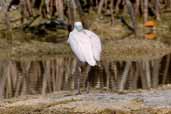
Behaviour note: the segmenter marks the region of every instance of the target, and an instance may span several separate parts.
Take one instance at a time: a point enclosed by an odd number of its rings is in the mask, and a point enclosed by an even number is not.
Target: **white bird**
[[[73,31],[71,31],[69,35],[68,42],[69,43],[72,50],[76,56],[79,61],[80,62],[84,63],[88,63],[88,65],[93,66],[97,65],[97,62],[100,61],[101,52],[102,50],[100,38],[94,33],[88,30],[84,29],[82,23],[80,22],[75,22]],[[79,86],[78,84],[78,90],[79,88],[80,84]],[[79,92],[80,94],[80,89]]]

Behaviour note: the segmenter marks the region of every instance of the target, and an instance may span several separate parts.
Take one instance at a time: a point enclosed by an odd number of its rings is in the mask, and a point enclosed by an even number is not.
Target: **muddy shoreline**
[[[66,91],[58,92],[50,94],[43,96],[39,95],[35,96],[21,96],[17,98],[8,99],[0,101],[0,114],[46,114],[44,113],[53,114],[66,114],[64,113],[71,114],[114,114],[112,113],[121,114],[170,114],[171,112],[171,85],[166,85],[168,86],[158,88],[158,89],[143,90],[125,91],[121,93],[113,92],[98,90],[93,90],[88,94],[84,93],[84,92],[80,95],[74,95],[75,91]]]

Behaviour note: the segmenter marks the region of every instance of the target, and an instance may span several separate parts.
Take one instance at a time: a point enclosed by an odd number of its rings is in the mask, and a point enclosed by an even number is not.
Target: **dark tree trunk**
[[[144,0],[144,21],[145,23],[148,19],[148,0]]]
[[[159,22],[160,20],[160,0],[155,0],[155,6],[156,14],[156,18]]]
[[[98,8],[98,14],[100,15],[102,11],[103,6],[105,2],[105,0],[100,0],[100,2]]]
[[[132,23],[135,34],[137,35],[137,24],[136,20],[135,11],[133,8],[133,6],[131,2],[129,1],[131,0],[126,0],[127,10],[128,8],[128,13],[130,16]]]

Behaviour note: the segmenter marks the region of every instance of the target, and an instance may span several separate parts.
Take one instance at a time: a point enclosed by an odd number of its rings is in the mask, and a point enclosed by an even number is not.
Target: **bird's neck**
[[[80,32],[78,33],[84,32],[84,29],[80,30],[77,30],[75,27],[73,31],[76,32]]]

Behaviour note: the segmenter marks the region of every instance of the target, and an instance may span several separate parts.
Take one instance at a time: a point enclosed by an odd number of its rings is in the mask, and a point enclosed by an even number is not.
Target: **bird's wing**
[[[79,41],[74,37],[74,34],[73,36],[71,32],[68,39],[68,43],[69,43],[72,50],[76,56],[80,61],[85,62],[84,54],[83,54],[79,45]]]
[[[81,33],[76,32],[74,33],[75,32],[71,33],[70,34],[68,41],[74,53],[80,61],[85,62],[86,62],[90,65],[92,66],[96,65],[96,61],[94,60],[93,53],[91,47],[91,43],[86,35],[85,35]]]
[[[91,45],[93,52],[94,58],[98,61],[100,61],[100,57],[102,49],[100,38],[94,33],[90,31],[86,30],[86,34],[88,34],[91,44]]]

